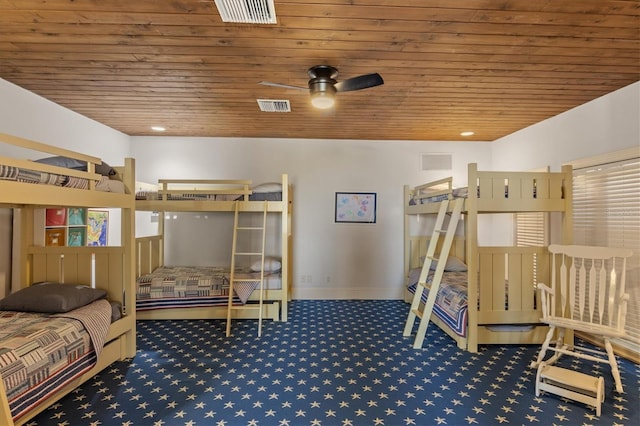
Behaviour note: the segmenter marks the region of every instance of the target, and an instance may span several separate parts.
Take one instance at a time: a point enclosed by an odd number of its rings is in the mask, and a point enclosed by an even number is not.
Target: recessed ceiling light
[[[163,132],[167,129],[165,127],[159,126],[153,126],[150,128],[154,131],[159,132]]]
[[[463,131],[465,132],[461,132],[460,135],[464,137],[471,136],[475,135],[473,131]]]

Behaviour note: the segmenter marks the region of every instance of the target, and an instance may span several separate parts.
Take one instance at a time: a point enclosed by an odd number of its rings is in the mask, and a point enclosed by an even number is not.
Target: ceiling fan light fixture
[[[329,109],[333,107],[335,103],[335,98],[334,94],[327,91],[317,91],[311,93],[311,103],[315,108],[322,109]]]

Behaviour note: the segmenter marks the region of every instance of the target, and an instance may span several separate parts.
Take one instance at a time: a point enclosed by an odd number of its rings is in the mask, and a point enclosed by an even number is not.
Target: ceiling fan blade
[[[282,88],[300,90],[304,90],[308,91],[310,89],[307,87],[302,87],[289,85],[264,81],[262,81],[258,84],[269,86],[278,87]]]
[[[369,88],[384,84],[384,81],[381,76],[377,73],[370,74],[355,77],[339,82],[335,84],[335,88],[337,92],[342,92],[358,90]]]

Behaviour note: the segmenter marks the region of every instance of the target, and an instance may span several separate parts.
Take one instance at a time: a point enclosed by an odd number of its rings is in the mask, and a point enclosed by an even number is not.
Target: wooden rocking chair
[[[551,287],[541,283],[537,284],[541,294],[542,322],[548,324],[550,328],[536,361],[532,363],[532,367],[539,367],[544,361],[544,365],[552,365],[563,353],[581,358],[609,364],[617,392],[622,393],[623,389],[617,364],[610,339],[625,336],[625,322],[627,303],[629,296],[625,291],[625,279],[626,259],[633,254],[630,249],[603,247],[550,245],[549,250],[552,257]],[[578,347],[564,341],[566,330],[584,332],[603,339],[606,355],[601,351]],[[543,360],[548,350],[556,352],[550,359]],[[580,383],[566,383],[569,388],[580,388]],[[555,334],[555,346],[549,345]],[[599,356],[589,355],[590,352]]]

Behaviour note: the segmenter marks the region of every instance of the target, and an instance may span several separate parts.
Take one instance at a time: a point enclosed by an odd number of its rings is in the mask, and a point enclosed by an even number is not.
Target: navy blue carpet
[[[482,346],[479,353],[473,354],[459,350],[451,339],[431,323],[424,349],[413,350],[412,339],[401,336],[409,305],[399,301],[295,301],[291,303],[289,321],[285,323],[264,321],[262,337],[257,338],[257,320],[234,320],[231,338],[225,338],[225,320],[138,321],[138,351],[135,359],[116,363],[30,422],[34,425],[129,425],[243,426],[470,425],[640,425],[640,367],[619,357],[624,394],[615,393],[608,365],[563,356],[561,365],[590,374],[603,376],[606,381],[606,399],[599,418],[589,406],[547,394],[535,397],[535,370],[528,368],[540,346]]]

